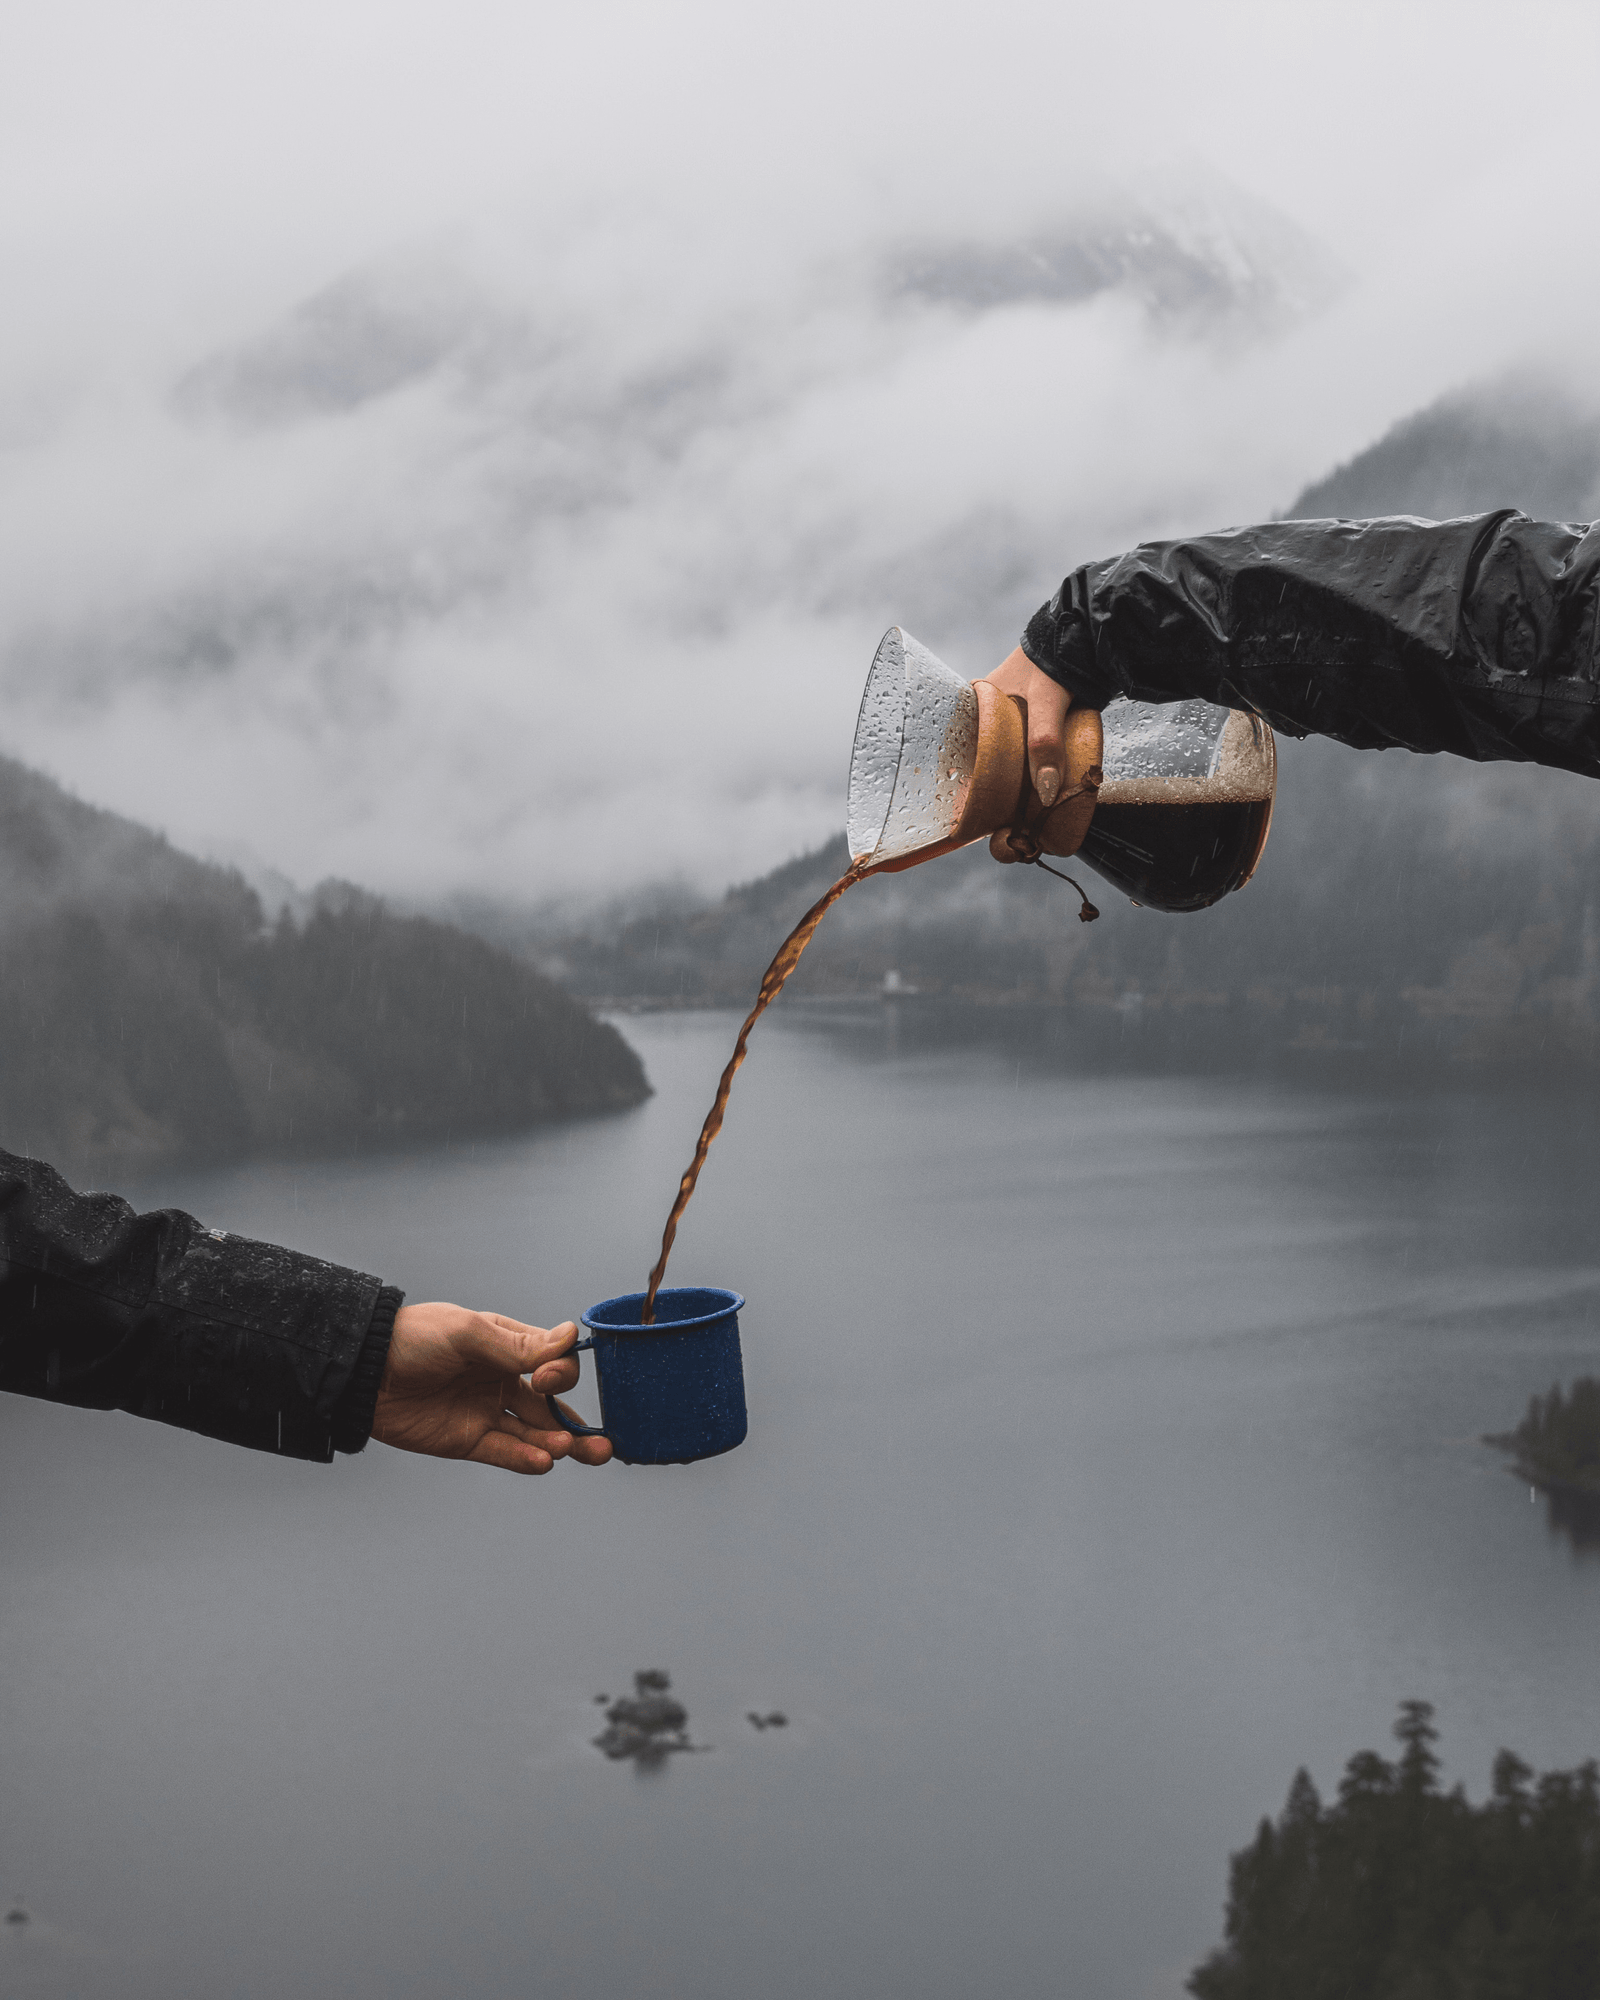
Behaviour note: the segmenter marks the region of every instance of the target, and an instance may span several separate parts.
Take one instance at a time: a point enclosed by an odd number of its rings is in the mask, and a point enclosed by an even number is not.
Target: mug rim
[[[715,1310],[692,1318],[647,1326],[639,1324],[622,1325],[596,1320],[593,1316],[612,1306],[637,1301],[642,1305],[647,1292],[614,1295],[593,1304],[580,1315],[580,1324],[592,1334],[649,1335],[684,1332],[707,1326],[738,1313],[747,1301],[737,1292],[714,1286],[678,1286],[664,1289],[657,1299],[675,1292],[696,1291],[715,1295],[726,1301]]]

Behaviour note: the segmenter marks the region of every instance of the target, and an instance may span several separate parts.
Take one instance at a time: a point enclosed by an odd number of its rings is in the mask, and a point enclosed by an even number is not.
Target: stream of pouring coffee
[[[653,1325],[656,1296],[663,1279],[680,1220],[691,1199],[710,1148],[722,1126],[734,1078],[747,1053],[748,1038],[756,1022],[781,991],[827,910],[866,873],[866,860],[856,862],[801,919],[778,950],[765,973],[755,1005],[744,1022],[702,1128],[692,1160],[685,1171],[663,1233],[660,1254],[651,1273],[640,1324]]]

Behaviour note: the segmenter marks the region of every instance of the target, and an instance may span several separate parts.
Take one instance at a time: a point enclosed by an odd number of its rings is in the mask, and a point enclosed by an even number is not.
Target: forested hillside
[[[289,1149],[339,1150],[514,1130],[545,1119],[628,1106],[648,1093],[640,1063],[620,1035],[525,963],[447,924],[389,913],[380,902],[342,884],[324,887],[301,922],[284,913],[272,922],[241,877],[178,853],[155,833],[75,800],[37,772],[0,758],[0,1144],[83,1166],[104,1157],[218,1155]]]
[[[1578,779],[1540,774],[1568,789],[1567,811],[1537,840],[1507,798],[1486,793],[1480,816],[1439,767],[1411,758],[1417,801],[1369,791],[1354,773],[1335,819],[1324,789],[1297,794],[1296,780],[1318,754],[1314,746],[1288,746],[1280,812],[1257,880],[1208,912],[1174,917],[1134,907],[1094,875],[1069,862],[1103,911],[1098,923],[1079,923],[1076,896],[1033,868],[999,869],[981,847],[857,887],[828,917],[792,984],[794,994],[872,995],[892,969],[920,996],[995,1005],[1040,1004],[1113,1034],[1125,1053],[1255,1062],[1295,1056],[1600,1074],[1600,800],[1591,806]],[[636,919],[609,937],[565,939],[559,962],[575,991],[676,1006],[746,1002],[778,940],[845,863],[843,839],[700,912]]]
[[[1287,511],[1288,518],[1363,518],[1395,512],[1443,520],[1493,507],[1516,506],[1538,519],[1587,520],[1595,513],[1600,479],[1600,413],[1550,382],[1533,375],[1515,375],[1453,393],[1398,423],[1379,441],[1301,492]]]
[[[1536,2000],[1596,2000],[1600,1993],[1600,1772],[1593,1761],[1540,1776],[1508,1749],[1495,1757],[1490,1798],[1474,1807],[1459,1787],[1442,1792],[1431,1704],[1405,1700],[1393,1731],[1404,1748],[1393,1762],[1367,1750],[1350,1758],[1335,1801],[1325,1805],[1304,1769],[1297,1773],[1278,1821],[1262,1820],[1254,1843],[1233,1855],[1224,1944],[1193,1972],[1187,1991],[1202,2000]]]

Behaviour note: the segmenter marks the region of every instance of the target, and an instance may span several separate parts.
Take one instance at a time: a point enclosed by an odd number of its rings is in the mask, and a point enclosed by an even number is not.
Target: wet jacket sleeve
[[[114,1194],[76,1194],[52,1167],[0,1151],[0,1388],[89,1409],[121,1409],[240,1445],[325,1463],[366,1443],[400,1294],[373,1277],[282,1248],[208,1228],[176,1209],[140,1215]]]
[[[1075,570],[1028,624],[1022,649],[1080,703],[1098,708],[1119,695],[1157,703],[1191,697],[1253,709],[1287,735],[1324,734],[1356,747],[1446,751],[1472,759],[1530,761],[1600,776],[1600,526],[1541,523],[1506,511],[1439,524],[1410,519],[1280,522],[1152,545]]]

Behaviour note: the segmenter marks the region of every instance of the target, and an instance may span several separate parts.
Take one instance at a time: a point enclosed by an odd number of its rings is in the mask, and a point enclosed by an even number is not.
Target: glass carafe
[[[898,626],[886,634],[873,661],[860,709],[850,769],[847,837],[853,862],[871,872],[900,870],[1001,830],[1026,828],[1035,852],[1078,855],[1138,904],[1173,912],[1202,909],[1249,880],[1267,838],[1276,779],[1275,745],[1269,728],[1252,714],[1197,701],[1155,706],[1118,700],[1101,716],[1071,709],[1062,799],[1046,813],[1028,783],[1025,704],[986,681],[967,682]]]

